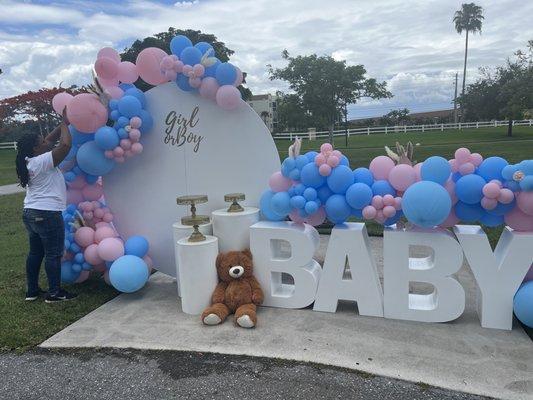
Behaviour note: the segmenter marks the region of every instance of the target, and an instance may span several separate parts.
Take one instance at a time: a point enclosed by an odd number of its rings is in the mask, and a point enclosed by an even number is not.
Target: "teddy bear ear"
[[[244,249],[246,250],[242,251],[242,253],[251,259],[253,259],[253,257],[251,251],[248,249]]]
[[[216,267],[218,270],[221,266],[222,261],[225,255],[224,253],[220,253],[217,255],[216,262]]]

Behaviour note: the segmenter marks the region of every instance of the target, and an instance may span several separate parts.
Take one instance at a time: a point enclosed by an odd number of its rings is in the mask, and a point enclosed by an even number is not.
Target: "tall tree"
[[[270,80],[280,79],[288,82],[290,89],[294,91],[299,100],[302,109],[315,121],[328,126],[330,133],[330,141],[333,140],[334,123],[342,121],[347,105],[356,103],[361,97],[380,98],[392,97],[391,93],[387,91],[385,82],[378,83],[375,79],[366,77],[366,71],[363,65],[346,66],[346,61],[338,61],[329,56],[319,56],[315,55],[291,57],[286,49],[281,55],[288,63],[287,67],[275,69],[269,66]]]
[[[464,69],[463,73],[462,92],[463,96],[465,92],[466,74],[468,48],[469,32],[475,33],[477,32],[481,32],[482,24],[484,19],[482,7],[477,5],[474,3],[463,3],[460,10],[457,10],[454,15],[453,22],[454,22],[456,31],[460,34],[464,31],[466,32],[465,41]]]
[[[194,43],[202,41],[206,42],[212,45],[214,49],[216,57],[222,62],[228,62],[234,51],[226,47],[225,43],[218,40],[216,36],[212,34],[202,33],[201,31],[188,29],[184,30],[169,27],[168,31],[158,33],[152,36],[137,40],[129,47],[124,49],[121,55],[122,61],[136,62],[135,61],[139,52],[148,47],[156,47],[161,49],[168,53],[170,48],[170,41],[177,35],[182,35],[186,36]],[[238,87],[244,100],[248,100],[252,94],[248,88],[241,85]],[[153,87],[140,79],[134,84],[142,90],[145,91]],[[246,73],[243,71],[244,82],[245,84]]]

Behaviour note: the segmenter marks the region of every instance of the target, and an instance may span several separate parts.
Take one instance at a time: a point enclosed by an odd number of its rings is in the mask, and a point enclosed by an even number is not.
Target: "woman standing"
[[[67,126],[66,110],[64,110],[62,123],[43,139],[42,135],[34,134],[24,134],[17,143],[16,170],[21,186],[27,189],[24,201],[23,220],[29,236],[29,252],[26,262],[27,288],[26,301],[32,301],[45,294],[39,287],[39,275],[41,264],[44,257],[49,287],[45,297],[45,303],[53,303],[72,299],[77,296],[60,288],[61,278],[61,259],[63,254],[65,233],[62,212],[66,207],[66,185],[62,174],[58,167],[70,151],[72,139]],[[59,138],[59,145],[54,146]]]

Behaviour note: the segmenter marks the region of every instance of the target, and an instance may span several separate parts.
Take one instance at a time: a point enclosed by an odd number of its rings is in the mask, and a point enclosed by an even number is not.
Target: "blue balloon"
[[[118,108],[118,100],[116,99],[112,99],[109,101],[109,105],[108,105],[110,110],[117,110]]]
[[[73,125],[69,125],[69,132],[71,133],[72,139],[72,144],[78,146],[83,144],[94,139],[94,135],[92,134],[82,133],[75,129]]]
[[[151,115],[148,111],[144,110],[141,110],[141,112],[139,116],[141,118],[142,122],[142,123],[139,129],[142,134],[145,134],[150,132],[153,126],[153,119]]]
[[[76,155],[77,151],[77,147],[72,146],[69,152],[65,158],[65,160],[69,161],[74,159]]]
[[[274,212],[271,207],[271,200],[275,193],[267,189],[262,195],[260,199],[260,209],[262,214],[267,220],[276,221],[280,221],[285,219],[285,215],[280,215]]]
[[[120,112],[118,110],[114,110],[110,112],[109,116],[113,121],[117,121],[120,117]]]
[[[116,130],[111,127],[107,126],[103,126],[96,131],[95,136],[95,141],[98,145],[100,147],[105,150],[111,150],[119,145],[119,137]]]
[[[77,263],[73,263],[71,269],[72,267],[72,270],[76,273],[78,273],[82,271],[82,265]]]
[[[412,223],[418,226],[426,228],[430,228],[438,225],[445,221],[451,210],[452,205],[450,196],[444,187],[432,181],[420,181],[410,186],[405,192],[402,199],[402,210],[407,219]]]
[[[307,214],[311,214],[315,213],[318,209],[319,207],[316,201],[308,201],[305,205],[304,209]]]
[[[519,185],[522,191],[532,191],[533,189],[533,175],[527,175],[529,176],[525,176],[520,182]]]
[[[214,54],[214,51],[213,46],[212,45],[206,42],[204,42],[202,41],[197,43],[193,46],[196,48],[204,55],[207,51],[212,50],[213,50],[210,54]]]
[[[303,209],[304,208],[306,203],[306,199],[302,196],[301,195],[297,195],[290,198],[290,206],[293,208],[299,209]]]
[[[221,63],[216,57],[214,57],[216,61],[215,62],[214,64],[210,66],[205,68],[204,77],[211,77],[216,78],[216,71],[218,67]]]
[[[275,193],[271,200],[271,207],[274,212],[280,215],[287,215],[291,212],[291,207],[290,202],[291,198],[287,192],[279,192]]]
[[[123,128],[119,128],[117,131],[117,133],[120,139],[127,139],[129,136],[128,132]]]
[[[78,264],[83,264],[84,260],[85,261],[83,253],[79,252],[81,253],[77,253],[74,257],[74,261]]]
[[[302,183],[308,187],[317,188],[321,187],[326,182],[326,178],[319,173],[319,168],[313,163],[309,163],[303,167],[300,173],[300,178]]]
[[[144,93],[139,89],[135,87],[129,89],[124,92],[124,96],[132,96],[138,99],[141,104],[142,108],[145,108],[146,104],[146,97]]]
[[[300,180],[300,170],[296,169],[292,169],[289,174],[289,178],[295,181]]]
[[[340,223],[344,223],[350,216],[352,211],[350,206],[346,201],[345,196],[338,194],[334,194],[330,196],[325,205],[325,209],[328,219],[332,222],[336,224]]]
[[[352,215],[359,219],[363,219],[362,210],[360,209],[352,209]]]
[[[65,239],[64,242],[64,247],[65,249],[69,249],[69,248],[71,244],[69,240]]]
[[[395,215],[392,217],[385,220],[383,224],[384,226],[388,226],[396,224],[400,219],[403,215],[403,213],[400,209],[400,211],[397,211]]]
[[[295,191],[295,193],[298,195],[303,195],[306,188],[307,187],[303,184],[301,183],[294,185]]]
[[[490,227],[495,227],[504,224],[504,217],[487,213],[484,213],[482,217],[478,220],[484,225]]]
[[[393,196],[396,196],[396,192],[395,190],[390,184],[387,180],[377,180],[372,184],[371,188],[374,195],[384,196],[387,194],[389,194]]]
[[[76,211],[77,207],[75,204],[69,204],[66,209],[66,210],[69,214],[73,214]]]
[[[202,58],[202,52],[198,49],[192,46],[183,49],[180,56],[180,59],[184,64],[193,66],[200,63]]]
[[[87,271],[92,270],[93,266],[90,264],[86,262],[85,261],[82,265],[82,269]]]
[[[299,155],[295,160],[296,164],[296,168],[297,168],[300,170],[310,162],[306,156],[304,155]]]
[[[477,221],[481,219],[485,213],[485,210],[478,204],[468,204],[460,201],[456,203],[454,210],[456,215],[460,221],[467,222],[473,222]]]
[[[132,236],[128,238],[124,245],[126,255],[132,255],[143,258],[148,252],[149,246],[148,240],[145,237],[138,235]]]
[[[368,168],[361,167],[359,168],[358,168],[353,171],[354,177],[355,182],[358,182],[363,183],[369,186],[372,186],[374,182],[374,179],[372,174]]]
[[[470,174],[462,177],[456,182],[455,188],[455,192],[458,199],[463,202],[469,204],[474,204],[479,203],[484,196],[482,190],[486,182],[481,176],[474,174]]]
[[[344,155],[343,154],[340,158],[339,163],[339,165],[344,165],[349,167],[349,159]]]
[[[230,63],[221,63],[217,68],[215,77],[217,81],[220,86],[227,85],[233,85],[237,77],[237,72],[234,66]]]
[[[69,171],[65,173],[64,172],[64,177],[65,181],[70,182],[74,181],[76,179],[76,175],[73,171]]]
[[[128,83],[120,83],[119,86],[119,88],[123,90],[124,92],[131,88],[135,88],[135,85]]]
[[[352,170],[348,166],[340,165],[336,166],[338,167],[333,168],[331,174],[327,178],[327,184],[330,189],[335,193],[340,194],[344,194],[349,187],[354,183],[354,178]]]
[[[173,38],[172,39],[170,43],[170,49],[172,53],[173,54],[179,57],[184,49],[188,47],[192,46],[192,44],[191,40],[187,37],[183,35],[178,35]]]
[[[514,297],[513,304],[514,312],[517,318],[525,325],[533,329],[533,281],[528,281],[522,285],[517,291]]]
[[[119,127],[123,128],[127,125],[129,124],[129,118],[122,116],[117,120]]]
[[[74,283],[79,277],[80,273],[80,271],[74,271],[72,267],[74,265],[69,261],[65,261],[61,263],[61,281],[68,284]]]
[[[104,154],[104,151],[97,145],[95,141],[91,141],[82,145],[79,149],[76,158],[79,167],[87,174],[101,176],[106,174],[112,170],[115,164],[115,162],[111,159],[107,159]]]
[[[318,195],[316,189],[309,187],[310,188],[306,188],[303,193],[304,198],[308,201],[313,201],[317,199]]]
[[[518,168],[527,175],[533,175],[533,160],[523,160],[518,164]]]
[[[346,192],[346,201],[352,208],[357,209],[361,209],[370,204],[372,199],[373,195],[372,189],[367,184],[358,182],[351,185]]]
[[[509,212],[514,208],[516,204],[516,200],[512,199],[514,200],[510,203],[506,204],[500,203],[498,202],[497,206],[494,209],[490,210],[486,210],[487,213],[492,215],[499,216],[503,216]]]
[[[70,249],[71,252],[76,253],[80,252],[81,251],[81,247],[77,244],[73,241],[75,240],[70,240],[71,244],[69,249]]]
[[[503,178],[506,180],[512,180],[513,178],[514,173],[518,171],[519,170],[518,165],[508,165],[503,168],[501,173]]]
[[[315,158],[318,154],[318,152],[314,151],[310,151],[308,152],[304,155],[308,158],[309,162],[314,162]]]
[[[317,191],[318,197],[321,202],[321,203],[325,204],[328,199],[333,193],[326,184],[317,189]]]
[[[457,182],[463,175],[460,172],[456,172],[452,174],[452,178],[453,182]]]
[[[179,88],[184,91],[190,92],[195,90],[196,89],[189,85],[189,78],[186,76],[182,74],[179,74],[176,80],[176,83]]]
[[[491,157],[484,159],[477,169],[476,173],[486,180],[488,182],[491,180],[496,179],[501,181],[503,180],[502,171],[508,164],[506,160],[500,157]]]
[[[118,109],[121,114],[126,116],[130,118],[135,116],[139,116],[142,109],[141,103],[136,97],[132,96],[123,96],[119,101],[118,105]]]
[[[124,255],[113,262],[109,270],[109,279],[114,288],[122,292],[130,293],[134,292],[142,288],[148,280],[149,276],[149,270],[147,265],[143,259],[139,257],[131,255]]]
[[[96,183],[99,177],[94,175],[89,175],[88,173],[85,178],[88,184],[92,184]]]
[[[447,181],[450,176],[451,172],[451,167],[449,163],[445,158],[438,156],[433,156],[426,159],[423,163],[421,169],[421,175],[422,179],[435,182],[442,185]]]

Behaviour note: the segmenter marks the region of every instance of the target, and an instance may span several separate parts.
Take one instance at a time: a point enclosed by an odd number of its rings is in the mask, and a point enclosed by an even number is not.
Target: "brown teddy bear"
[[[221,323],[226,319],[229,314],[234,313],[234,317],[235,323],[244,328],[251,328],[255,326],[257,322],[256,311],[256,306],[262,303],[264,297],[260,286],[253,274],[253,269],[252,254],[248,249],[244,251],[231,251],[227,253],[221,253],[217,256],[216,265],[219,282],[212,295],[212,305],[207,308],[203,313],[201,317],[204,324],[209,325],[216,325]]]

